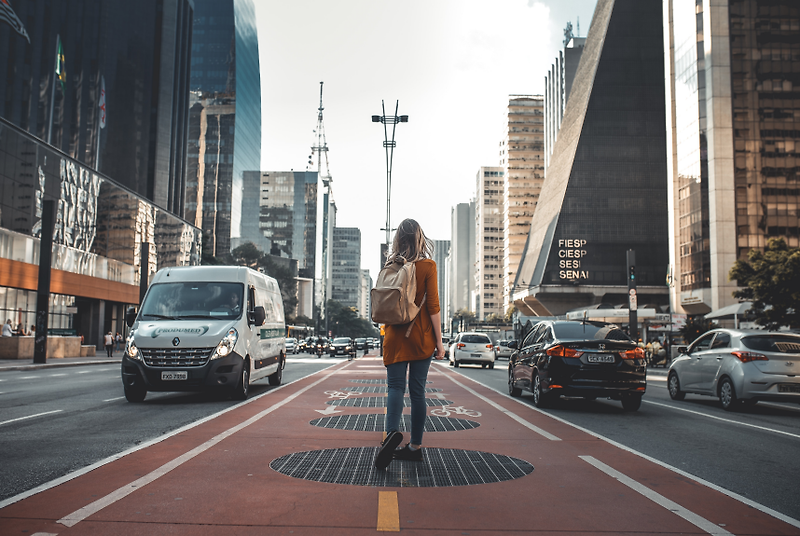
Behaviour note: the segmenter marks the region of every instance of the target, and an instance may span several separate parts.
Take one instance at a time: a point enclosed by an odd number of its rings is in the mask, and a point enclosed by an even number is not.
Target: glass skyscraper
[[[162,208],[182,217],[186,155],[189,67],[192,9],[190,0],[146,0],[135,2],[120,0],[89,1],[85,0],[14,0],[13,7],[30,38],[30,43],[7,24],[0,25],[0,116],[78,161],[106,175]],[[57,67],[62,77],[55,76]]]
[[[800,247],[800,191],[797,159],[800,128],[800,4],[792,0],[754,1],[664,0],[666,79],[667,83],[670,226],[670,259],[673,303],[677,312],[702,314],[735,303],[736,281],[728,281],[728,273],[736,259],[745,259],[750,249],[763,249],[770,237],[783,237],[791,247]]]
[[[261,102],[257,31],[253,0],[195,0],[194,22],[192,44],[190,88],[193,96],[191,109],[187,185],[186,218],[201,225],[205,234],[214,244],[210,252],[214,255],[228,253],[242,233],[243,172],[261,169]]]

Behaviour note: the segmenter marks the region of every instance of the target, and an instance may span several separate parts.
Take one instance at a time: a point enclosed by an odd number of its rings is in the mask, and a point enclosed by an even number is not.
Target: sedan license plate
[[[161,380],[163,381],[188,380],[188,371],[162,371],[161,376]]]
[[[590,354],[586,357],[589,363],[614,363],[615,359],[613,355],[603,354]]]
[[[482,357],[482,354],[478,353],[471,353],[470,356],[473,357],[479,358]]]
[[[793,393],[800,393],[800,385],[792,384],[778,384],[778,392]]]

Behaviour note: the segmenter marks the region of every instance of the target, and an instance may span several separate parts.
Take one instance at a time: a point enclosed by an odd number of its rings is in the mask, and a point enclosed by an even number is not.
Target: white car
[[[295,338],[285,338],[285,346],[287,354],[295,354],[298,352],[297,339]]]
[[[488,367],[494,369],[495,355],[494,348],[491,339],[485,333],[469,332],[458,333],[451,345],[449,354],[449,362],[451,366],[458,367],[462,364],[479,364],[484,368]]]

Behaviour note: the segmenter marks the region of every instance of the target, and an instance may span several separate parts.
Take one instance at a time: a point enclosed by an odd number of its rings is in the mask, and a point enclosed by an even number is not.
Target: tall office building
[[[531,222],[539,197],[545,174],[544,161],[544,100],[543,96],[519,95],[510,95],[504,122],[504,137],[500,144],[500,164],[503,168],[504,176],[503,207],[502,310],[506,312],[511,302],[511,296],[518,267],[522,256]]]
[[[243,176],[243,213],[250,215],[242,221],[242,236],[232,244],[234,248],[246,242],[252,242],[262,251],[275,256],[291,258],[297,260],[300,277],[313,279],[315,268],[317,193],[317,172],[273,171],[244,171]]]
[[[471,201],[467,203],[460,203],[451,209],[451,236],[450,247],[449,296],[448,296],[450,316],[463,309],[472,310],[471,299],[474,288],[475,229],[475,202]]]
[[[586,40],[586,37],[576,37],[571,35],[571,23],[565,32],[566,36],[564,49],[559,54],[545,78],[545,103],[544,107],[545,121],[545,171],[549,163],[562,121],[566,103],[570,94],[574,78]]]
[[[735,303],[736,282],[727,280],[729,271],[736,259],[745,259],[750,249],[763,249],[771,237],[783,237],[792,248],[800,246],[798,155],[800,146],[800,4],[795,0],[753,1],[665,0],[663,4],[666,90],[670,261],[672,278],[671,299],[674,312],[703,313]]]
[[[448,278],[447,259],[450,253],[450,240],[432,240],[434,249],[432,258],[436,264],[437,270],[437,280],[440,303],[440,308],[442,312],[441,317],[443,325],[445,325],[447,317],[445,314],[445,309],[447,301],[447,285],[446,283]]]
[[[352,307],[358,310],[361,291],[361,233],[359,228],[350,228],[334,227],[333,232],[333,240],[331,250],[332,262],[330,299],[337,301],[346,307]]]
[[[358,312],[360,317],[371,321],[371,304],[370,293],[373,286],[373,281],[368,269],[362,269],[360,272],[360,278],[359,282],[360,286]]]
[[[187,178],[186,219],[197,222],[216,222],[215,226],[202,228],[214,245],[212,255],[226,254],[242,235],[243,171],[260,169],[261,123],[260,76],[254,6],[252,0],[194,0],[195,9],[192,43],[190,88],[193,96],[190,118],[189,167]]]
[[[505,312],[503,308],[502,291],[503,271],[501,261],[503,246],[502,201],[503,203],[504,171],[503,167],[480,167],[476,177],[475,226],[475,260],[473,301],[474,311],[478,320],[484,320],[492,314],[502,316]]]
[[[661,7],[657,2],[636,0],[599,0],[567,105],[562,124],[536,210],[516,282],[515,306],[527,316],[559,315],[574,309],[598,304],[628,304],[626,250],[633,249],[636,254],[636,276],[640,305],[666,306],[667,302],[666,271],[668,259],[667,220],[667,182],[662,33]]]
[[[183,215],[187,131],[189,66],[192,18],[192,0],[95,1],[77,0],[14,0],[13,7],[29,39],[16,32],[9,24],[0,23],[0,73],[4,74],[0,88],[0,116],[63,152],[68,157],[113,179],[138,195],[179,216]]]

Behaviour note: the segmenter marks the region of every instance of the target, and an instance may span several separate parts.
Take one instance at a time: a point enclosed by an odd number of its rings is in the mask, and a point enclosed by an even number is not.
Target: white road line
[[[54,377],[67,376],[67,374],[65,373],[58,373],[56,374],[50,374],[49,377]]]
[[[333,371],[322,378],[278,402],[243,422],[219,434],[202,444],[165,464],[144,476],[73,512],[56,521],[68,527],[72,527],[81,521],[163,476],[186,462],[191,460],[227,438],[238,432],[288,403],[307,391],[333,376],[338,371]]]
[[[708,520],[670,500],[658,493],[643,485],[591,456],[580,455],[580,458],[609,476],[616,479],[621,483],[692,524],[709,534],[717,536],[728,535],[733,534]]]
[[[544,437],[553,441],[561,441],[561,439],[554,435],[536,426],[484,396],[469,388],[456,380],[451,375],[447,375],[450,380],[474,396],[480,399],[527,428]]]
[[[0,426],[14,422],[33,418],[41,416],[56,413],[64,411],[62,410],[54,410],[37,414],[24,417],[17,418],[1,422],[0,421]]]
[[[26,377],[21,377],[17,379],[23,380],[32,379],[37,379],[40,377],[38,376],[24,376]]]
[[[483,384],[474,379],[462,374],[463,378],[470,380],[479,385],[507,397],[512,401],[526,408],[540,413],[554,420],[597,438],[613,446],[630,453],[684,477],[723,494],[733,499],[794,527],[800,528],[800,521],[763,505],[752,500],[664,462],[660,460],[631,448],[623,444],[550,413],[537,409],[524,400],[513,398],[503,392]],[[0,508],[4,505],[0,501]]]
[[[117,397],[109,399],[103,400],[103,402],[107,402],[119,400],[125,398],[124,396],[119,396],[121,397]]]
[[[77,374],[85,374],[93,371],[88,370],[85,370],[83,371],[78,371]]]
[[[645,403],[692,414],[697,415],[724,422],[774,433],[788,436],[793,438],[800,439],[800,435],[756,425],[730,419],[728,419],[692,410],[671,405],[648,400],[643,400]]]

